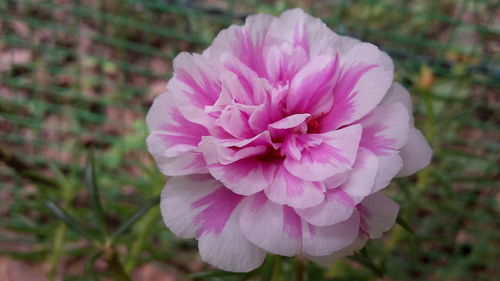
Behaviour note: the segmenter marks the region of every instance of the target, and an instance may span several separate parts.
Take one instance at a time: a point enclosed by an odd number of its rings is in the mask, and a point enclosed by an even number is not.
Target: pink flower
[[[368,239],[378,238],[394,224],[399,206],[381,192],[394,177],[411,175],[429,164],[432,152],[421,132],[414,127],[410,97],[407,91],[393,80],[393,65],[391,59],[374,45],[335,34],[323,22],[306,14],[300,8],[284,12],[279,18],[270,15],[260,14],[248,17],[244,26],[232,26],[220,32],[210,47],[201,54],[180,53],[174,61],[174,75],[168,84],[166,93],[157,97],[146,119],[152,134],[147,139],[148,146],[162,172],[171,177],[162,194],[161,209],[165,223],[178,237],[198,239],[200,252],[204,261],[227,271],[250,271],[261,265],[267,252],[288,256],[301,254],[314,261],[327,262],[362,248]]]

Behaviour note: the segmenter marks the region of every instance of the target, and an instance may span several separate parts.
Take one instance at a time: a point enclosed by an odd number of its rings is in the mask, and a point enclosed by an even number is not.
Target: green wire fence
[[[377,240],[368,246],[368,252],[391,280],[488,280],[500,272],[493,262],[500,257],[499,216],[498,191],[500,146],[499,142],[500,64],[500,2],[483,0],[408,1],[404,0],[245,1],[211,0],[0,0],[0,253],[41,262],[48,256],[52,257],[52,276],[59,274],[76,278],[59,267],[71,257],[84,259],[88,253],[74,244],[80,236],[73,230],[66,232],[44,203],[47,199],[58,202],[82,222],[92,222],[94,216],[88,212],[91,200],[83,187],[84,160],[90,147],[95,151],[101,194],[107,214],[105,224],[112,229],[118,229],[137,210],[160,192],[164,180],[147,154],[144,139],[147,133],[143,118],[154,97],[162,92],[171,74],[172,60],[180,51],[199,52],[208,46],[218,31],[232,24],[241,24],[247,15],[260,12],[279,14],[288,8],[299,7],[320,18],[339,34],[352,36],[376,44],[395,60],[396,79],[412,92],[417,125],[429,139],[435,152],[432,166],[413,177],[396,181],[388,192],[402,207],[402,215],[418,235],[413,236],[396,227],[383,242]],[[177,241],[163,226],[156,208],[137,223],[118,241],[128,248],[124,263],[128,274],[137,266],[157,259],[184,273],[190,273],[182,264],[197,258],[193,243]],[[351,260],[336,262],[327,272],[312,265],[305,269],[312,277],[317,271],[338,281],[347,276],[360,280],[372,278],[369,271],[358,271]],[[2,246],[13,242],[28,246],[29,252]],[[177,258],[176,254],[187,250],[186,257]],[[217,274],[201,279],[220,278]]]

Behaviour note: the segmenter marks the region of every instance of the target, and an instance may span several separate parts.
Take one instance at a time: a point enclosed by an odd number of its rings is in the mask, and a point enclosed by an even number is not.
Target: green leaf
[[[84,267],[84,280],[89,281],[99,281],[98,277],[96,276],[96,272],[94,268],[94,263],[99,257],[103,255],[102,251],[97,251],[92,254],[86,261]]]
[[[368,251],[367,253],[366,247],[363,247],[360,251],[361,254],[366,258],[368,258]]]
[[[96,178],[94,154],[93,154],[92,150],[88,153],[87,160],[85,171],[85,179],[86,185],[93,211],[100,225],[100,229],[103,234],[107,233],[106,232],[105,219],[103,210],[99,194],[99,190]]]
[[[398,224],[404,229],[413,235],[415,235],[415,232],[413,230],[408,224],[402,217],[399,213],[396,221],[397,223]]]
[[[155,197],[147,202],[145,205],[138,210],[130,217],[112,234],[111,239],[111,244],[126,231],[138,220],[143,216],[153,207],[158,205],[160,201],[160,197]]]
[[[62,221],[71,229],[77,233],[83,236],[91,241],[95,241],[95,237],[94,237],[79,224],[71,215],[67,213],[56,205],[55,203],[48,200],[46,200],[45,203],[49,209],[54,215],[54,216]]]
[[[373,261],[368,258],[363,256],[362,254],[356,253],[355,254],[349,257],[349,259],[356,261],[372,271],[374,274],[381,278],[384,276],[384,272],[383,269],[376,265]]]

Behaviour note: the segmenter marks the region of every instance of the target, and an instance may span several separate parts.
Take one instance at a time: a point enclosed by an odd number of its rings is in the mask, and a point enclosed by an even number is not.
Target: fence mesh
[[[137,168],[139,162],[149,165],[144,140],[146,133],[144,117],[154,97],[163,91],[170,75],[173,56],[182,51],[198,52],[203,50],[220,30],[231,24],[241,24],[247,15],[258,12],[278,14],[288,8],[299,6],[319,17],[338,33],[372,42],[389,53],[396,63],[396,79],[412,92],[417,124],[430,140],[435,151],[433,166],[413,178],[397,181],[390,194],[402,205],[403,211],[419,234],[418,242],[394,238],[385,256],[391,277],[398,280],[421,278],[425,280],[488,280],[488,274],[499,273],[493,264],[500,242],[493,230],[498,229],[498,183],[500,72],[500,3],[496,1],[476,0],[448,1],[362,0],[311,1],[135,0],[2,0],[0,4],[0,143],[4,159],[14,155],[31,167],[51,176],[53,165],[65,173],[81,167],[84,153],[90,145],[99,151],[108,200],[139,202],[124,196],[121,191],[128,186],[143,186],[148,184]],[[25,174],[0,164],[1,194],[14,199],[0,208],[2,219],[1,228],[13,230],[12,225],[39,224],[41,217],[19,220],[29,213],[30,204],[22,201],[32,195],[18,191],[29,184]],[[139,191],[145,198],[148,191]]]

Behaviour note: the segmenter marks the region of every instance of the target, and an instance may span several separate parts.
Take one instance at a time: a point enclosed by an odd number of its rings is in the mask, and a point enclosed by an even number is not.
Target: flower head
[[[201,256],[207,262],[228,271],[249,271],[261,265],[267,252],[289,256],[301,254],[314,261],[325,262],[344,256],[362,247],[369,238],[378,238],[394,224],[399,206],[379,191],[395,177],[409,175],[428,165],[432,152],[422,134],[413,125],[410,96],[402,86],[393,82],[393,65],[391,59],[374,45],[335,34],[323,22],[306,14],[300,8],[284,12],[280,17],[263,14],[248,17],[244,26],[232,26],[220,32],[210,47],[201,54],[180,53],[174,60],[174,76],[168,83],[166,93],[157,97],[146,119],[152,134],[147,139],[148,146],[162,172],[173,177],[166,185],[162,195],[161,208],[165,224],[177,235],[184,238],[198,238]]]

